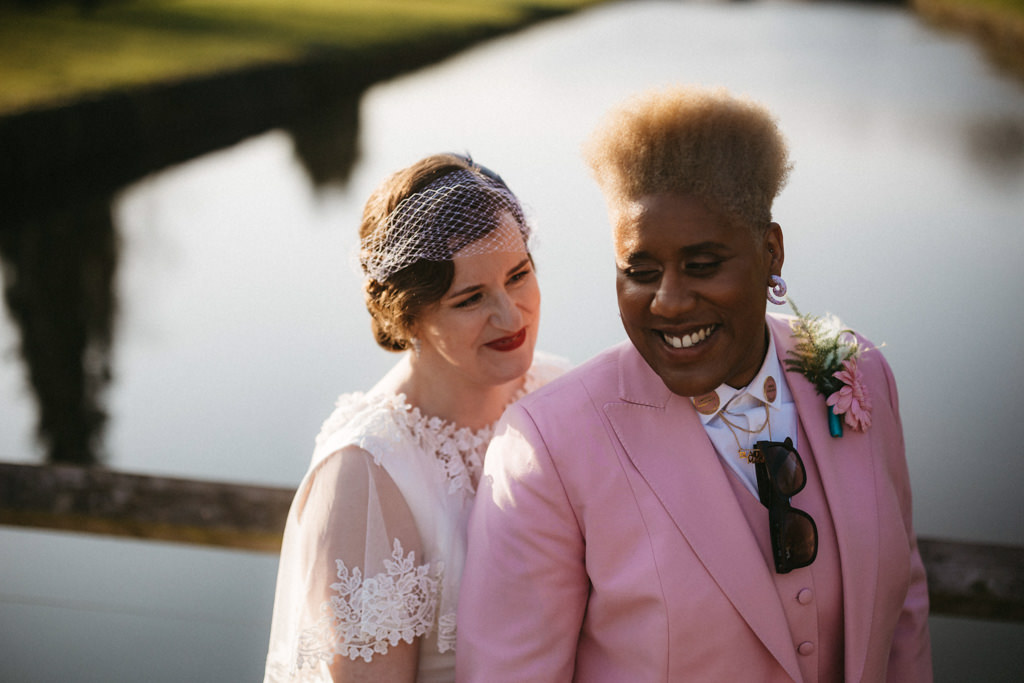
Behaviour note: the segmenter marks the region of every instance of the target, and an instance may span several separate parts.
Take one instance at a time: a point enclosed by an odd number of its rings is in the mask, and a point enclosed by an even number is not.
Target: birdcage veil
[[[444,175],[402,200],[377,228],[360,242],[359,260],[366,277],[382,282],[400,270],[420,260],[441,261],[451,260],[454,254],[473,255],[497,251],[521,250],[528,247],[530,232],[520,202],[496,175],[485,170],[483,175],[467,169],[460,169]]]

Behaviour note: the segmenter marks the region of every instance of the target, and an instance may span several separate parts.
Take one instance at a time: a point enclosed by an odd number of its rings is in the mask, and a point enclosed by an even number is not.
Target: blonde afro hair
[[[724,88],[678,87],[641,93],[609,113],[584,144],[584,155],[610,205],[631,201],[652,194],[693,194],[755,232],[763,231],[770,224],[772,203],[785,184],[790,168],[786,143],[771,113],[758,103],[730,95]]]

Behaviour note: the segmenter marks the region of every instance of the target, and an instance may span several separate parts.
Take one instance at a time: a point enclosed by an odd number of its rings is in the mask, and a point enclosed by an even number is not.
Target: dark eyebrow
[[[626,264],[631,264],[640,261],[651,260],[651,255],[646,251],[637,251],[627,254],[624,260]]]
[[[473,293],[482,288],[482,285],[471,285],[460,290],[452,293],[445,297],[445,300],[451,300],[468,294]],[[511,276],[523,268],[530,263],[530,258],[528,256],[507,271],[507,276]]]
[[[683,254],[697,254],[712,251],[727,251],[730,249],[726,244],[710,240],[692,245],[688,245],[681,250]]]
[[[513,274],[526,266],[531,260],[529,255],[520,262],[508,270],[507,275],[509,276],[513,275]]]

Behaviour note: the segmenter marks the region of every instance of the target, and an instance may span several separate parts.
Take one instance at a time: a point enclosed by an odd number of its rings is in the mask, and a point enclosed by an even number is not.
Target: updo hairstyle
[[[364,276],[364,294],[374,336],[379,346],[390,351],[402,351],[411,348],[413,326],[418,316],[428,307],[439,302],[451,286],[455,270],[454,263],[448,255],[442,260],[418,259],[390,274],[373,276],[373,267],[364,246],[373,243],[376,258],[392,249],[402,249],[402,240],[408,241],[409,225],[397,225],[407,214],[395,211],[403,201],[418,194],[447,175],[460,171],[473,173],[482,183],[478,186],[474,181],[468,189],[463,183],[449,204],[440,204],[434,211],[433,224],[428,228],[439,235],[426,235],[427,238],[443,238],[456,251],[481,235],[490,234],[499,223],[501,208],[494,203],[458,204],[458,195],[489,193],[491,189],[500,191],[514,206],[513,214],[525,242],[529,236],[528,227],[516,200],[500,177],[465,156],[454,154],[437,154],[425,158],[387,178],[369,197],[364,208],[359,235],[364,248],[359,257]],[[393,237],[405,231],[406,237]]]
[[[791,168],[786,143],[771,113],[759,103],[730,95],[724,88],[678,87],[641,93],[609,113],[584,144],[584,155],[611,208],[653,194],[692,194],[701,198],[713,209],[721,210],[734,221],[760,235],[770,225],[772,203],[784,185]]]

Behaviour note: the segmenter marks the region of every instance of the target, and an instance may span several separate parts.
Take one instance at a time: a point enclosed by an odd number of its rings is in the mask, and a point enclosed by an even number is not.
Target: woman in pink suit
[[[786,147],[772,116],[759,105],[714,89],[676,88],[644,95],[611,114],[588,142],[587,157],[606,197],[613,230],[620,311],[628,339],[509,408],[489,448],[473,513],[458,616],[457,679],[464,682],[623,681],[931,681],[926,580],[911,521],[911,499],[895,380],[882,354],[865,340],[817,318],[766,314],[766,299],[782,303],[783,234],[770,209],[789,172]]]

